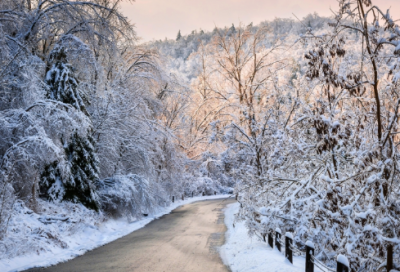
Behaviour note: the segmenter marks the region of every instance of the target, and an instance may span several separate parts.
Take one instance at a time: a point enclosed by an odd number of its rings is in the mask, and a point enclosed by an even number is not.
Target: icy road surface
[[[208,271],[212,272],[229,271],[221,261],[217,248],[224,244],[225,233],[224,214],[222,209],[234,200],[221,199],[202,201],[182,206],[163,216],[144,227],[122,238],[87,253],[68,262],[47,268],[35,268],[26,271],[34,272],[41,271],[73,272],[128,271],[140,272],[145,271],[159,272],[168,271],[181,272],[197,271],[201,272]]]

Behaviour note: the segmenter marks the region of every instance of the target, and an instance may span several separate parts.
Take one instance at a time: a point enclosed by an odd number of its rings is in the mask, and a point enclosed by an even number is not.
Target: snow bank
[[[225,223],[227,227],[226,238],[226,242],[220,249],[220,254],[225,265],[229,266],[232,272],[305,272],[305,258],[296,256],[293,257],[293,264],[286,260],[283,253],[279,252],[276,248],[272,249],[269,247],[267,243],[260,241],[256,238],[251,239],[248,235],[248,230],[243,222],[235,222],[235,213],[239,212],[240,203],[235,203],[227,206],[225,213]],[[316,267],[314,272],[321,272]]]
[[[95,220],[85,221],[84,218],[75,219],[71,222],[64,222],[63,224],[73,225],[76,231],[72,236],[69,231],[57,232],[58,236],[57,239],[62,246],[56,243],[49,243],[49,235],[54,232],[55,224],[46,224],[39,220],[39,215],[30,212],[21,214],[16,220],[23,222],[32,229],[31,238],[27,240],[35,244],[35,247],[41,249],[40,254],[30,252],[21,256],[10,258],[3,258],[4,254],[0,254],[0,271],[4,272],[9,271],[19,271],[35,267],[45,267],[53,265],[57,263],[67,261],[83,254],[88,251],[111,242],[143,227],[152,221],[170,212],[180,206],[198,201],[212,199],[217,199],[230,196],[228,195],[218,195],[214,196],[209,196],[189,198],[184,200],[178,200],[168,207],[160,208],[153,214],[141,220],[130,222],[123,220],[109,220],[99,223]],[[13,249],[14,251],[23,250],[23,243],[16,242],[18,246]],[[41,229],[41,234],[46,234],[47,238],[34,233],[34,229]],[[18,239],[18,234],[13,239]],[[12,250],[7,247],[7,251]]]

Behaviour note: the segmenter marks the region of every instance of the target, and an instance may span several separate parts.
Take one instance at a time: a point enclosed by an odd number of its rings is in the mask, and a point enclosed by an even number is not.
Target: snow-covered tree
[[[41,174],[39,185],[40,197],[53,201],[58,201],[63,199],[65,192],[64,184],[62,176],[59,168],[58,167],[58,163],[59,162],[55,161],[45,166],[44,170]]]
[[[74,133],[71,140],[70,140],[65,149],[67,158],[71,169],[71,180],[65,183],[65,191],[63,199],[82,203],[87,207],[97,210],[98,208],[98,198],[96,193],[94,184],[98,179],[99,170],[98,167],[98,161],[93,144],[93,139],[89,136],[85,137],[81,137],[78,133]]]
[[[62,46],[56,45],[51,54],[50,53],[50,58],[53,63],[50,69],[47,73],[46,78],[46,83],[48,86],[46,97],[49,99],[60,101],[64,103],[71,104],[76,108],[82,111],[86,111],[84,100],[85,96],[81,94],[83,93],[78,89],[78,82],[74,75],[73,69],[70,64],[68,64],[66,53],[66,49]]]

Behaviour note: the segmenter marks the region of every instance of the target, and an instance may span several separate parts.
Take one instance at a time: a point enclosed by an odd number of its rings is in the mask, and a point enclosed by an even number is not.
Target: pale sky
[[[332,14],[330,8],[336,11],[338,6],[336,0],[137,0],[133,3],[125,2],[122,5],[122,11],[136,26],[136,31],[143,41],[149,41],[154,39],[175,38],[180,29],[183,36],[188,34],[193,30],[197,30],[201,29],[210,31],[216,26],[220,27],[229,26],[233,23],[237,25],[239,21],[248,24],[252,21],[255,25],[264,20],[271,20],[276,17],[287,18],[294,18],[293,13],[300,19],[310,13],[316,12],[321,15],[328,16]],[[373,0],[373,4],[378,6],[385,11],[391,6],[391,14],[394,19],[400,19],[400,0]]]

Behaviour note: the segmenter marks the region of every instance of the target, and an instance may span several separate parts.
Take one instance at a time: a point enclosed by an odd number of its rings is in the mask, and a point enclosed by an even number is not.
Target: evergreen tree
[[[44,170],[41,175],[41,178],[39,184],[39,195],[40,197],[51,201],[55,201],[62,200],[64,196],[64,186],[60,171],[58,167],[58,162],[54,161],[46,166]]]
[[[177,35],[176,40],[177,41],[179,41],[182,37],[180,29]]]
[[[213,36],[218,33],[218,29],[219,28],[215,27],[212,32],[212,34]]]
[[[99,170],[98,167],[98,160],[95,154],[93,144],[93,140],[90,136],[86,138],[80,136],[75,132],[72,137],[70,142],[65,148],[65,150],[69,164],[71,173],[70,177],[63,179],[60,171],[58,162],[56,161],[46,166],[41,175],[40,186],[40,197],[52,201],[70,201],[76,203],[81,203],[88,208],[98,210],[98,199],[94,184],[98,179]]]
[[[94,190],[94,181],[98,179],[98,163],[93,146],[93,140],[90,136],[86,137],[80,137],[76,131],[69,142],[64,149],[68,159],[71,176],[63,180],[60,174],[58,162],[54,162],[46,166],[41,176],[40,187],[40,193],[41,197],[51,200],[64,200],[82,204],[89,208],[98,210],[97,196]],[[88,115],[86,110],[84,101],[78,89],[78,82],[74,75],[72,67],[68,64],[65,49],[61,46],[55,46],[50,56],[50,60],[54,63],[46,75],[46,82],[48,86],[47,94],[47,98],[69,104]]]
[[[50,55],[50,59],[53,63],[51,69],[47,72],[46,77],[46,82],[48,86],[46,97],[49,99],[60,101],[64,103],[71,104],[76,108],[86,113],[85,105],[82,97],[78,89],[78,80],[75,78],[72,67],[68,64],[66,56],[65,49],[61,46],[56,46]]]
[[[229,34],[230,32],[231,34],[236,32],[236,29],[233,23],[229,30]]]
[[[95,190],[94,182],[98,180],[99,169],[98,168],[98,160],[94,150],[93,142],[94,142],[93,138],[89,136],[86,138],[81,137],[75,132],[72,137],[71,141],[65,149],[68,160],[70,164],[72,177],[71,182],[65,183],[65,191],[64,200],[68,200],[74,202],[79,202],[85,205],[86,207],[97,210],[98,209],[97,196],[94,190]]]

